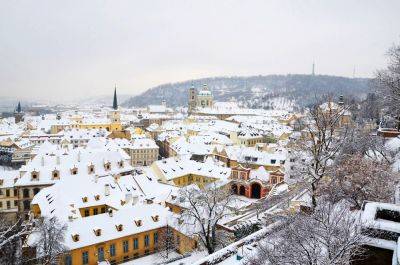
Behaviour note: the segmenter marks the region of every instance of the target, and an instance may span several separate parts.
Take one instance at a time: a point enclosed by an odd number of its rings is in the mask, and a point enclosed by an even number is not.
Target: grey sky
[[[312,61],[316,60],[316,73],[351,76],[355,65],[357,76],[370,77],[376,69],[386,64],[385,52],[394,43],[400,43],[400,1],[371,1],[365,0],[319,1],[267,1],[231,1],[213,0],[191,1],[187,0],[99,1],[18,1],[0,0],[0,96],[14,97],[24,99],[70,99],[95,95],[111,94],[115,82],[119,88],[119,93],[136,94],[155,85],[209,76],[302,73],[310,73]]]

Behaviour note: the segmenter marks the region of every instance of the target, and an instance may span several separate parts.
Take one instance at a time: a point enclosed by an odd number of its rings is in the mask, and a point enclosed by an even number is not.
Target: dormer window
[[[78,171],[78,169],[76,166],[70,170],[72,175],[77,175]]]
[[[121,207],[122,206],[126,203],[124,200],[120,200]]]
[[[154,215],[156,216],[152,216],[152,218],[154,222],[158,222],[159,220],[159,215]]]
[[[108,162],[104,164],[104,167],[106,171],[110,170],[111,168],[111,164],[112,163]]]
[[[35,171],[32,171],[31,174],[31,180],[39,180],[39,172]]]
[[[119,232],[123,230],[123,225],[121,224],[117,225],[116,226],[117,231],[119,231]]]
[[[122,168],[124,165],[124,161],[122,160],[118,162],[119,167]]]
[[[96,201],[100,200],[100,195],[95,195],[94,197]]]
[[[52,179],[54,180],[55,179],[59,179],[60,177],[59,170],[53,170],[52,175]]]
[[[96,236],[101,236],[101,229],[97,228],[93,230]]]
[[[142,226],[142,220],[135,220],[136,227],[137,226],[139,227]]]
[[[86,196],[82,198],[82,200],[84,203],[88,202],[88,198]]]
[[[91,174],[95,172],[94,165],[92,164],[88,166],[88,173]]]
[[[74,242],[78,242],[79,240],[79,234],[72,234],[72,238]]]

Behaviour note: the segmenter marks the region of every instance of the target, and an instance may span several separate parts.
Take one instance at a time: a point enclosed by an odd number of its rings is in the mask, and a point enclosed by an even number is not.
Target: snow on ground
[[[170,253],[171,257],[171,259],[180,257],[181,256],[183,258],[172,262],[163,262],[159,252],[157,253],[137,259],[124,263],[121,264],[124,265],[159,265],[163,264],[174,265],[187,265],[192,264],[196,261],[201,259],[207,256],[209,254],[205,251],[196,251],[192,253],[190,253],[190,256],[185,257],[175,252],[174,253]]]

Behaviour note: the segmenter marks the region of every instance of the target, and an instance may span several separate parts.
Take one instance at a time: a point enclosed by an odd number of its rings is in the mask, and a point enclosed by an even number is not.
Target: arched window
[[[36,195],[40,190],[40,188],[34,188],[33,191],[34,195]]]
[[[25,188],[24,190],[23,188],[23,197],[25,198],[29,198],[30,197],[29,193],[29,189]]]

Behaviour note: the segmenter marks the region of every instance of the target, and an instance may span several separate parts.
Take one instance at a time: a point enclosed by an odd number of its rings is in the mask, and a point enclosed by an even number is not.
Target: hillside
[[[370,90],[369,85],[371,79],[363,78],[350,78],[334,76],[320,75],[269,75],[267,76],[235,77],[224,77],[206,78],[176,83],[164,84],[150,89],[139,95],[133,97],[124,102],[124,106],[144,106],[150,104],[159,104],[164,98],[169,106],[183,106],[187,104],[188,90],[192,83],[199,89],[205,82],[213,92],[215,101],[222,101],[235,100],[249,107],[277,108],[278,107],[295,105],[304,106],[311,104],[322,97],[330,96],[335,97],[342,94],[346,97],[364,98]]]

